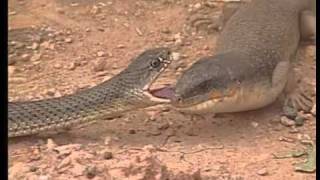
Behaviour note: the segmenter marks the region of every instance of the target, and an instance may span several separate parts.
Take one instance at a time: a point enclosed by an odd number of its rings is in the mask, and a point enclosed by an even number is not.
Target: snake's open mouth
[[[161,102],[171,102],[175,97],[175,93],[174,88],[167,85],[163,86],[165,87],[156,88],[152,89],[148,88],[143,92],[148,96],[149,96],[152,101]]]

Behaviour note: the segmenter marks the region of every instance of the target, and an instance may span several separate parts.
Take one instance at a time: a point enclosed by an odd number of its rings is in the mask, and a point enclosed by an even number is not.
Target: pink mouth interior
[[[176,99],[175,98],[175,89],[173,87],[165,86],[166,87],[158,88],[150,90],[150,93],[154,96],[160,98],[172,100]]]

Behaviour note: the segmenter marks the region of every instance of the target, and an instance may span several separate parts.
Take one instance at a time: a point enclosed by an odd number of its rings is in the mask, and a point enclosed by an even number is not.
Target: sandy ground
[[[276,155],[309,148],[303,142],[307,140],[315,140],[316,129],[315,112],[300,114],[305,120],[303,126],[295,125],[289,120],[285,121],[281,113],[281,100],[270,106],[257,111],[211,116],[191,121],[191,117],[180,113],[167,106],[160,106],[125,114],[121,117],[110,120],[100,119],[88,125],[73,128],[66,132],[42,134],[37,136],[9,139],[9,179],[16,179],[126,179],[178,179],[210,179],[214,180],[223,179],[242,180],[246,179],[299,180],[308,180],[315,179],[315,174],[296,171],[295,166],[306,161],[307,155],[283,158]],[[9,6],[9,101],[24,100],[32,100],[62,96],[97,84],[110,78],[126,67],[132,58],[146,49],[153,47],[168,46],[180,53],[181,58],[173,63],[156,84],[175,83],[176,78],[188,67],[199,58],[214,53],[215,40],[219,33],[222,8],[225,4],[207,0],[124,0],[120,1],[110,0],[10,0]],[[297,66],[300,73],[304,75],[304,81],[315,87],[315,46],[302,47],[301,63]],[[209,18],[214,24],[198,21],[200,17]]]

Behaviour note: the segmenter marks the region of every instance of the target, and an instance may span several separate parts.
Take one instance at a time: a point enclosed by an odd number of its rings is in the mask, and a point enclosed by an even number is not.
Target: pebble
[[[8,72],[9,76],[12,76],[15,72],[16,68],[13,66],[8,66]]]
[[[107,63],[106,62],[104,59],[100,59],[102,60],[99,60],[94,64],[93,71],[97,72],[102,71],[104,71]]]
[[[54,63],[54,68],[59,69],[63,66],[62,65],[58,63],[56,63],[55,65]]]
[[[279,141],[290,142],[290,143],[295,141],[293,139],[282,136],[280,136],[279,139]]]
[[[258,127],[259,124],[258,123],[253,121],[252,123],[251,121],[251,125],[255,128]]]
[[[311,112],[312,115],[316,117],[316,104],[314,104],[310,112]]]
[[[63,40],[67,43],[72,43],[73,40],[70,38],[66,38]]]
[[[165,122],[165,123],[159,125],[158,128],[160,130],[165,130],[169,128],[170,127],[169,123]]]
[[[120,44],[116,47],[120,49],[125,48],[125,45],[121,44]]]
[[[106,138],[105,136],[104,144],[108,146],[109,145],[111,145],[112,138],[108,136]]]
[[[105,52],[101,51],[98,51],[97,54],[98,57],[102,57],[105,56]]]
[[[46,49],[49,49],[50,43],[49,41],[46,41],[42,43],[41,42],[40,46]]]
[[[61,8],[57,8],[56,11],[60,14],[64,14],[66,12]]]
[[[298,113],[296,109],[288,107],[289,106],[285,106],[283,109],[283,111],[284,115],[288,117],[290,119],[295,119],[295,117],[296,117]]]
[[[35,54],[29,59],[32,61],[36,61],[40,60],[41,56],[41,54],[39,53]]]
[[[305,120],[306,120],[306,117],[299,113],[296,117],[295,120],[295,125],[298,126],[302,126],[303,125]]]
[[[136,131],[133,129],[129,129],[129,134],[136,134]]]
[[[32,50],[34,50],[38,49],[39,45],[38,43],[34,42],[31,47]]]
[[[17,14],[16,11],[12,11],[7,14],[9,15],[16,15]]]
[[[201,8],[201,3],[197,3],[193,6],[196,10],[197,9]]]
[[[94,5],[90,11],[90,13],[95,15],[96,14],[100,13],[101,11],[102,10],[98,7]]]
[[[52,88],[45,90],[45,94],[49,96],[54,96],[56,89]]]
[[[71,158],[69,157],[64,158],[59,164],[58,163],[57,169],[61,169],[66,167],[70,165],[71,163]]]
[[[113,157],[113,156],[112,152],[108,151],[104,151],[106,152],[103,152],[103,158],[107,160],[114,158]]]
[[[95,177],[97,173],[97,169],[96,166],[87,166],[84,171],[84,173],[88,179],[89,177],[90,179]]]
[[[21,55],[21,60],[27,61],[28,60],[29,60],[30,55],[28,54],[25,54]]]
[[[257,171],[257,173],[258,175],[263,176],[268,175],[268,170],[265,168],[263,168]]]
[[[77,66],[75,62],[73,62],[68,66],[68,70],[75,70]]]
[[[280,123],[285,126],[290,127],[295,125],[295,121],[290,119],[286,116],[282,116],[280,120]]]
[[[166,29],[162,29],[161,32],[165,34],[167,34],[171,33],[170,29],[168,28],[164,28]]]
[[[56,146],[57,148],[57,144],[53,141],[54,140],[50,138],[46,140],[48,141],[47,142],[46,146],[48,150],[53,150]]]
[[[135,28],[136,31],[139,36],[142,36],[143,35],[142,31],[138,28]]]
[[[177,52],[173,52],[171,55],[174,61],[176,61],[180,59],[181,58],[181,54]]]
[[[49,180],[49,176],[45,175],[41,175],[41,177],[40,175],[38,180]]]

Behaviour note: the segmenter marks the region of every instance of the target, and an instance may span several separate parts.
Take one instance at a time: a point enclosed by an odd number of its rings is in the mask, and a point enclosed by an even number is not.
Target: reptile
[[[162,88],[150,89],[151,85],[173,60],[172,52],[166,47],[149,49],[145,51],[132,60],[128,67],[110,79],[96,86],[80,91],[76,93],[60,97],[33,101],[8,102],[8,133],[9,137],[23,136],[35,134],[50,130],[56,130],[67,127],[94,120],[100,117],[114,117],[131,110],[147,107],[168,102],[169,100],[164,98],[158,97],[153,94]]]
[[[272,103],[282,95],[285,95],[284,107],[288,107],[298,110],[307,110],[311,108],[312,104],[312,99],[307,90],[299,87],[297,82],[294,78],[293,63],[295,61],[300,42],[314,38],[315,34],[314,28],[315,24],[314,18],[312,14],[312,0],[252,0],[251,2],[243,4],[238,10],[236,10],[226,23],[217,40],[215,50],[215,54],[201,58],[183,73],[177,81],[174,89],[176,98],[171,103],[180,111],[192,114],[213,113],[228,113],[255,110],[266,106]]]

